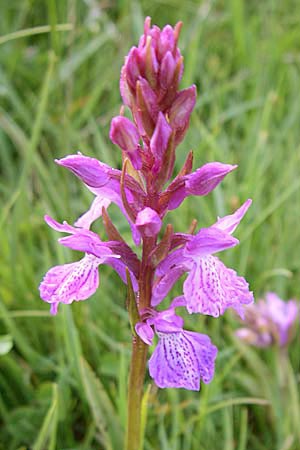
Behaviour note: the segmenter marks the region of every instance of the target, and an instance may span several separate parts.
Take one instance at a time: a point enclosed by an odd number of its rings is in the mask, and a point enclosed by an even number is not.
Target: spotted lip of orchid
[[[148,318],[143,322],[136,324],[136,331],[141,338],[146,344],[151,345],[154,336],[153,327],[158,338],[158,342],[154,351],[149,361],[149,371],[156,384],[161,388],[183,388],[191,390],[200,390],[200,379],[205,383],[209,383],[212,379],[214,375],[214,364],[217,353],[217,349],[211,342],[208,336],[202,334],[189,331],[183,329],[183,319],[175,314],[174,307],[186,305],[183,297],[174,300],[168,309],[161,312],[153,311],[152,315],[148,313]]]
[[[263,299],[259,300],[256,304],[251,305],[245,309],[245,316],[244,327],[237,330],[236,334],[238,338],[251,345],[258,347],[268,347],[274,344],[283,347],[289,344],[293,338],[295,330],[296,324],[299,320],[300,307],[298,301],[294,300],[285,301],[279,298],[277,294],[273,292],[268,292]]]
[[[102,260],[96,257],[87,254],[84,258],[77,262],[52,267],[45,275],[40,285],[40,295],[43,300],[51,304],[50,313],[56,315],[59,303],[69,304],[75,301],[85,300],[94,294],[98,288],[99,282],[98,266],[102,263]]]
[[[102,264],[107,264],[113,267],[119,274],[125,283],[126,281],[126,267],[131,267],[133,271],[130,271],[133,287],[136,291],[138,287],[136,278],[134,274],[137,268],[135,260],[132,256],[132,251],[124,244],[120,243],[118,244],[123,254],[123,258],[112,250],[109,242],[104,243],[100,240],[99,236],[91,231],[71,226],[65,222],[61,224],[57,222],[49,216],[45,216],[45,220],[48,225],[55,230],[61,232],[68,233],[71,235],[59,239],[59,243],[72,249],[84,252],[85,256],[80,260],[76,262],[52,267],[45,275],[40,285],[40,294],[42,299],[51,304],[51,313],[56,315],[59,302],[60,303],[70,304],[74,301],[85,300],[95,293],[99,284],[98,266]]]
[[[234,246],[238,244],[238,240],[231,236],[251,204],[251,200],[247,200],[234,214],[221,218],[209,228],[203,228],[181,248],[168,255],[158,268],[157,273],[160,277],[153,290],[152,305],[157,305],[168,293],[176,281],[183,273],[189,272],[183,286],[184,295],[186,300],[186,307],[189,313],[201,313],[217,317],[230,307],[235,309],[242,318],[244,314],[243,306],[253,302],[253,294],[249,291],[248,284],[244,278],[238,276],[235,271],[229,269],[216,257],[211,255]]]

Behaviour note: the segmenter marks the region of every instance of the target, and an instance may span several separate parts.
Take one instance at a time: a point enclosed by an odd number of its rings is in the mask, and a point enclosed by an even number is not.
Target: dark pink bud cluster
[[[126,105],[132,108],[138,100],[138,90],[141,89],[143,93],[153,93],[150,100],[155,99],[158,109],[165,112],[171,105],[176,95],[179,83],[181,79],[183,71],[183,59],[177,46],[177,44],[182,23],[180,22],[173,28],[168,24],[161,30],[155,25],[151,28],[151,20],[148,16],[145,21],[144,30],[144,35],[141,36],[138,46],[131,49],[127,57],[121,72],[121,94]]]
[[[189,119],[196,102],[196,87],[192,86],[180,91],[179,86],[183,71],[183,59],[177,46],[181,25],[180,21],[173,29],[169,24],[161,30],[156,26],[151,27],[150,18],[145,19],[144,33],[140,40],[138,47],[133,47],[127,56],[121,72],[120,87],[123,103],[131,109],[134,123],[125,117],[119,116],[112,120],[110,135],[112,141],[119,146],[130,160],[134,168],[142,171],[143,175],[147,174],[148,186],[157,191],[171,178],[174,166],[176,146],[182,141],[189,124]]]

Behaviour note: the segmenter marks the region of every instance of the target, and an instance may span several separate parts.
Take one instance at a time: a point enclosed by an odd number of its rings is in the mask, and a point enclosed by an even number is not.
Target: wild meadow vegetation
[[[125,302],[126,292],[124,285],[108,267],[100,267],[101,287],[90,300],[61,306],[57,317],[50,316],[48,305],[39,299],[38,284],[50,266],[76,260],[76,254],[57,244],[58,235],[43,222],[44,213],[71,223],[89,206],[92,196],[70,172],[54,164],[53,159],[79,151],[120,169],[121,153],[108,139],[110,120],[120,109],[119,74],[125,56],[142,32],[144,17],[148,14],[158,26],[184,21],[180,42],[185,68],[182,87],[197,84],[198,98],[187,137],[177,150],[179,168],[190,149],[194,150],[195,168],[210,160],[239,165],[209,197],[186,199],[180,210],[168,215],[176,231],[186,231],[195,217],[199,226],[209,226],[220,216],[230,213],[250,197],[253,203],[236,234],[241,244],[221,255],[223,261],[247,278],[257,300],[271,289],[284,299],[300,298],[300,26],[300,6],[298,0],[231,1],[166,1],[26,0],[1,0],[0,5],[0,381],[0,449],[121,450],[126,419],[126,394],[131,339]],[[158,390],[147,375],[144,402],[144,450],[300,450],[300,332],[285,351],[274,347],[260,350],[239,342],[233,333],[241,323],[230,310],[218,320],[207,316],[185,316],[187,329],[208,334],[219,349],[214,380],[197,392],[172,389]],[[113,205],[109,214],[121,233],[130,240],[130,230]],[[102,223],[98,221],[93,228],[105,239]],[[172,293],[181,294],[179,286]]]

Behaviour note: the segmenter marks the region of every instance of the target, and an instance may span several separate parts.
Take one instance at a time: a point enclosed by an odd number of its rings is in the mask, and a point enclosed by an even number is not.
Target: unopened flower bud
[[[155,125],[156,120],[158,115],[158,110],[157,99],[156,95],[150,86],[146,79],[140,79],[137,83],[136,87],[137,93],[137,102],[138,110],[136,114],[139,116],[138,125],[140,121],[147,135],[151,138]]]
[[[173,55],[168,51],[164,56],[162,60],[160,71],[159,79],[161,88],[165,90],[167,89],[173,80],[175,71],[176,64]]]
[[[126,77],[128,82],[133,89],[135,88],[136,82],[139,78],[141,75],[140,69],[140,65],[139,50],[135,47],[133,47],[130,51],[127,58],[125,66],[126,68]]]
[[[147,37],[145,52],[144,50],[145,56],[144,58],[145,62],[145,76],[152,88],[156,88],[157,83],[158,62],[156,56],[155,51],[152,45],[150,36]]]
[[[110,132],[109,136],[113,143],[117,145],[123,150],[127,152],[134,151],[138,147],[139,141],[139,134],[137,129],[135,125],[127,118],[123,116],[117,116],[112,119],[111,125]]]
[[[172,130],[164,116],[160,111],[154,132],[151,139],[150,144],[151,151],[157,163],[156,165],[158,170],[161,168],[160,165],[168,145],[169,139],[172,133]]]
[[[175,41],[174,32],[173,28],[169,25],[166,25],[163,29],[160,34],[160,38],[158,42],[158,55],[160,59],[160,61],[169,50],[172,54],[174,54],[175,48]]]
[[[155,236],[160,230],[162,223],[162,222],[157,212],[152,209],[148,207],[147,207],[140,211],[137,215],[137,216],[135,224],[138,229],[144,236],[149,237]]]

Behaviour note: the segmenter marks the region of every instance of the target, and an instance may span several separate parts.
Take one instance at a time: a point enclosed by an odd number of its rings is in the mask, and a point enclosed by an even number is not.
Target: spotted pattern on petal
[[[248,284],[244,278],[237,275],[235,271],[226,267],[219,259],[211,255],[194,260],[194,264],[184,284],[184,293],[187,303],[187,308],[189,313],[200,313],[210,315],[217,317],[225,312],[227,308],[231,307],[235,309],[242,318],[243,316],[243,309],[242,305],[252,303],[253,301],[253,294],[249,290]]]
[[[158,386],[162,388],[171,387],[183,388],[191,390],[200,390],[200,378],[206,383],[210,382],[213,377],[214,371],[214,362],[217,352],[216,347],[211,344],[210,340],[207,336],[195,333],[184,331],[176,333],[164,333],[158,332],[159,342],[152,356],[149,361],[149,367],[150,375]]]
[[[98,267],[102,260],[92,255],[87,255],[78,262],[52,267],[46,274],[40,286],[40,293],[43,300],[49,303],[56,303],[60,302],[65,303],[72,303],[72,302],[86,299],[92,295],[96,290],[99,284],[99,280]]]

